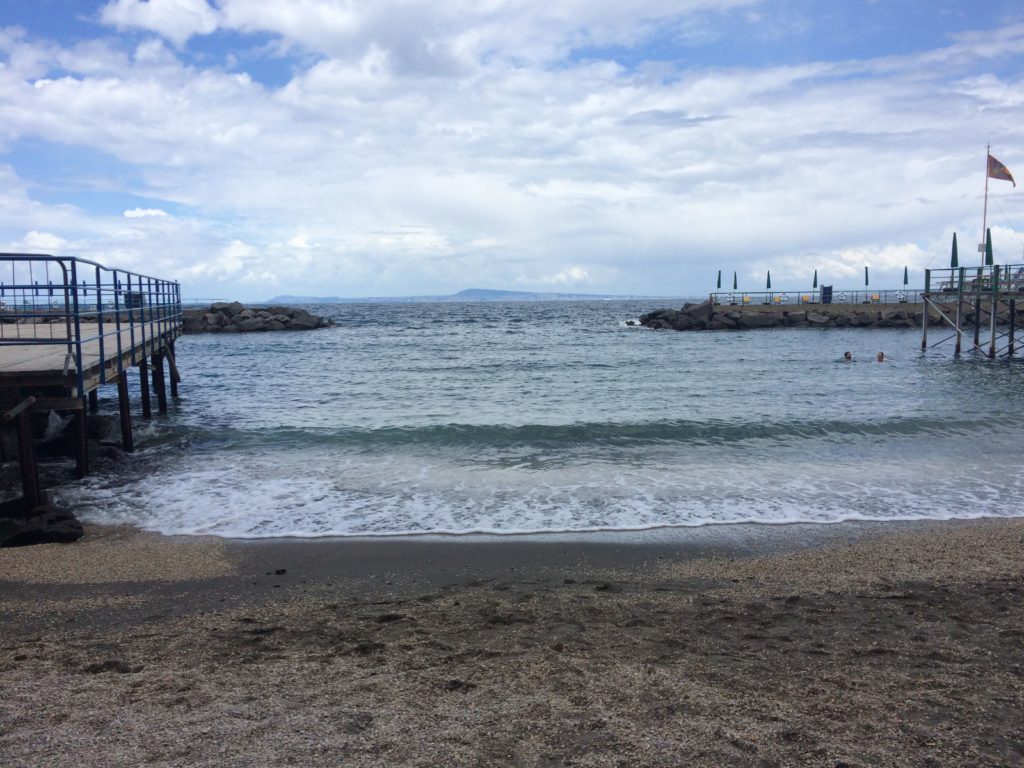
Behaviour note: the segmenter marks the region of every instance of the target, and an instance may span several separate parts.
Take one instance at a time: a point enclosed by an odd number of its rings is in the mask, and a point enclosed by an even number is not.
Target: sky
[[[357,296],[442,295],[469,288],[663,296],[699,295],[714,289],[718,270],[747,290],[763,289],[769,269],[774,289],[809,289],[815,269],[822,283],[856,289],[869,265],[872,287],[898,287],[908,266],[912,285],[923,284],[923,269],[947,267],[952,233],[957,232],[963,265],[981,240],[987,147],[1023,184],[990,180],[988,213],[997,263],[1024,263],[1024,8],[1018,0],[631,0],[108,0],[4,0],[0,5],[0,250],[74,256],[181,282],[184,297],[259,300],[282,294]]]

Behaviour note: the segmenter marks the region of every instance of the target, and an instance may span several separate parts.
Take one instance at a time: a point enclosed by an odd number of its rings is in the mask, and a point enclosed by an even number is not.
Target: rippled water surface
[[[236,537],[352,535],[440,532],[514,532],[628,529],[749,521],[774,522],[1024,515],[1024,462],[1021,458],[1022,365],[967,356],[954,362],[949,346],[922,355],[917,331],[813,329],[691,333],[655,332],[625,325],[656,304],[629,302],[342,305],[313,308],[334,318],[336,328],[302,333],[187,336],[178,342],[182,397],[169,414],[138,430],[143,447],[118,474],[94,476],[61,492],[94,521],[128,522],[168,533],[207,533]],[[874,363],[877,350],[885,350],[891,361]],[[857,362],[838,361],[848,348]]]

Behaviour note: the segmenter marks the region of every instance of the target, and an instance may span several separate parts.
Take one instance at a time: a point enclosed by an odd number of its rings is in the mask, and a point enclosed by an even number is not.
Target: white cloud
[[[578,266],[574,266],[546,278],[542,281],[552,285],[567,286],[575,286],[589,282],[590,277],[586,269]]]
[[[144,208],[135,208],[133,209],[125,210],[122,215],[126,218],[140,218],[163,217],[168,217],[167,213],[161,209]]]
[[[103,22],[121,29],[141,29],[158,33],[181,47],[194,35],[210,34],[218,27],[217,13],[203,0],[113,0],[101,9],[100,16]]]
[[[61,250],[67,245],[67,241],[51,233],[32,230],[25,234],[19,243],[14,244],[14,249],[21,252],[32,253],[48,253],[54,255],[60,254]]]

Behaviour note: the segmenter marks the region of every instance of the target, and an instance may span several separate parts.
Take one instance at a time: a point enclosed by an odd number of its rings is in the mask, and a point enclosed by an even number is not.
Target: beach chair
[[[871,295],[871,303],[880,303],[880,295],[876,293]]]
[[[807,295],[802,295],[801,298],[801,303],[806,304],[812,303],[811,302],[811,296]]]
[[[746,295],[742,297],[742,304],[745,305],[750,304],[751,300],[750,297]]]

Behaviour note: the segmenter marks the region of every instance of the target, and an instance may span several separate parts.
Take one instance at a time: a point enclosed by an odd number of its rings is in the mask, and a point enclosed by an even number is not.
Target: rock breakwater
[[[276,306],[248,308],[238,302],[222,302],[213,304],[208,308],[184,310],[184,334],[205,333],[242,333],[293,330],[309,330],[333,325],[328,318],[315,315],[303,309],[283,306]]]
[[[680,309],[658,309],[640,317],[640,325],[654,329],[686,331],[709,330],[739,330],[782,327],[789,328],[920,328],[923,318],[923,304],[876,305],[838,305],[742,306],[720,305],[707,301],[699,304],[686,304]],[[943,322],[935,313],[929,313],[929,325],[935,325]],[[973,321],[973,309],[965,305],[966,322]]]

